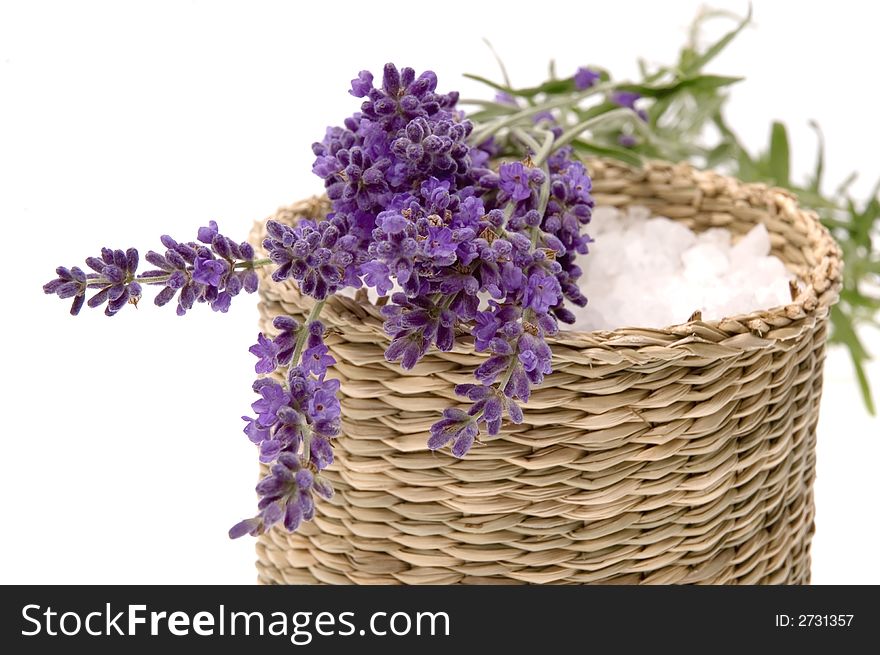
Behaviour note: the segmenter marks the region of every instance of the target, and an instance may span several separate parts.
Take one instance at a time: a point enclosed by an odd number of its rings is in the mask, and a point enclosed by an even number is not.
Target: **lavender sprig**
[[[254,248],[247,243],[237,244],[219,233],[216,222],[211,221],[209,225],[198,230],[198,242],[179,243],[167,235],[160,237],[167,250],[164,256],[150,250],[144,258],[156,268],[138,275],[139,253],[132,247],[126,251],[103,248],[100,257],[86,257],[86,265],[95,272],[86,274],[78,267],[56,269],[57,278],[42,286],[45,294],[56,294],[60,298],[74,298],[70,311],[72,315],[78,314],[84,304],[87,291],[91,289],[97,292],[88,299],[88,307],[97,308],[106,303],[105,314],[111,316],[119,312],[126,304],[137,305],[142,295],[142,285],[163,286],[154,301],[157,306],[165,305],[178,295],[177,314],[182,316],[197,303],[209,303],[213,311],[228,312],[232,298],[241,292],[254,293],[258,287],[258,278],[255,269],[270,263],[268,259],[254,260]]]
[[[267,377],[257,379],[252,387],[261,397],[251,405],[257,417],[242,416],[246,424],[243,432],[260,448],[260,462],[270,465],[269,474],[258,483],[256,490],[260,498],[257,516],[239,522],[228,531],[231,538],[261,534],[279,522],[289,531],[294,531],[303,520],[311,520],[314,514],[314,496],[332,498],[333,487],[320,473],[334,461],[330,442],[340,431],[341,408],[337,393],[340,384],[338,380],[325,379],[326,370],[336,362],[323,342],[324,326],[317,320],[324,302],[318,302],[304,326],[290,316],[277,316],[272,323],[279,333],[271,340],[260,333],[257,343],[249,349],[259,359],[254,369],[259,373],[278,373],[282,381]]]
[[[552,368],[548,337],[558,332],[558,321],[573,322],[565,302],[584,305],[575,256],[587,252],[590,239],[583,230],[592,215],[591,180],[567,143],[592,123],[588,119],[567,130],[557,121],[564,104],[554,100],[476,126],[456,108],[458,93],[438,94],[436,74],[386,64],[380,87],[366,70],[351,82],[351,95],[364,99],[360,110],[314,145],[314,173],[323,179],[333,210],[320,220],[304,219],[292,226],[269,220],[263,245],[269,258],[256,261],[250,244],[237,244],[218,233],[216,222],[199,230],[197,242],[182,243],[163,235],[164,255],[150,250],[145,257],[155,268],[138,276],[136,251],[102,251],[102,257],[86,260],[95,273],[63,268],[43,290],[73,300],[76,314],[88,288],[97,290],[89,304],[108,303],[108,315],[140,297],[142,283],[162,287],[154,301],[161,306],[177,298],[177,313],[183,315],[198,301],[224,313],[235,294],[257,290],[256,267],[271,264],[274,281],[292,279],[317,302],[304,324],[287,315],[274,318],[275,337],[260,334],[249,352],[256,356],[253,416],[245,416],[245,432],[270,470],[257,486],[257,514],[233,526],[229,536],[258,535],[279,524],[291,532],[313,517],[316,496],[329,498],[334,491],[322,472],[333,462],[332,441],[341,430],[340,381],[326,377],[335,361],[323,339],[325,330],[318,317],[327,299],[345,288],[370,287],[391,299],[382,309],[385,330],[392,340],[384,356],[410,370],[433,348],[452,351],[460,334],[472,334],[475,349],[489,356],[475,371],[475,383],[456,386],[455,393],[470,402],[467,409],[449,408],[431,428],[427,446],[435,451],[450,444],[452,455],[463,458],[483,433],[497,435],[505,415],[516,424],[523,420],[522,406]],[[580,74],[575,99],[609,90],[588,72]],[[629,107],[631,98],[616,98]]]

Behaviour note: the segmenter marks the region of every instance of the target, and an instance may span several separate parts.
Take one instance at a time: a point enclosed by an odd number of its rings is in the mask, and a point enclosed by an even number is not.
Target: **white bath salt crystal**
[[[572,308],[577,320],[573,330],[608,330],[624,327],[665,327],[686,322],[697,309],[705,320],[715,320],[784,305],[790,302],[789,280],[793,278],[780,260],[771,255],[769,234],[762,224],[735,240],[727,229],[714,228],[696,234],[682,223],[662,217],[653,217],[644,206],[620,210],[609,207],[595,207],[588,232],[597,240],[590,247],[590,253],[577,259],[584,272],[580,286],[590,302],[585,308]]]
[[[745,235],[738,240],[731,250],[730,257],[731,263],[735,266],[747,262],[751,259],[769,255],[771,250],[771,245],[768,231],[763,224],[758,224]]]
[[[725,250],[729,249],[731,242],[731,235],[729,231],[723,228],[711,228],[695,235],[700,244],[710,244],[722,249]]]
[[[684,266],[684,276],[698,285],[703,281],[708,281],[723,274],[728,270],[729,262],[727,249],[712,242],[699,242],[681,254],[681,260]]]
[[[607,206],[600,206],[593,209],[588,232],[593,238],[607,231],[616,229],[615,226],[619,220],[620,214],[619,210],[613,207]]]
[[[697,240],[696,235],[683,224],[664,217],[656,217],[646,221],[642,233],[646,242],[666,254],[678,255],[695,244]]]
[[[651,216],[651,212],[647,207],[641,206],[631,206],[628,211],[629,219],[634,222],[639,223],[648,220]]]
[[[779,294],[777,292],[775,288],[765,286],[755,290],[756,309],[769,309],[775,306],[785,304],[785,302],[780,300]]]

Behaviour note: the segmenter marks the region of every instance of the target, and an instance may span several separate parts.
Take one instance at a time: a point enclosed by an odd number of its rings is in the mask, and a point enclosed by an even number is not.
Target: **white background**
[[[390,3],[3,2],[0,11],[0,211],[3,239],[2,436],[0,440],[0,583],[251,583],[255,580],[253,542],[227,540],[226,528],[252,512],[256,462],[253,447],[240,432],[240,415],[249,411],[253,359],[246,350],[256,337],[255,298],[238,298],[227,316],[199,307],[184,320],[147,302],[112,319],[88,310],[74,320],[57,299],[42,296],[40,288],[58,264],[73,265],[102,246],[156,248],[161,232],[190,240],[199,226],[214,218],[228,235],[244,239],[253,222],[282,205],[321,190],[311,171],[310,143],[359,106],[347,93],[348,81],[363,67],[379,72],[384,61],[437,70],[443,89],[459,88],[467,97],[488,92],[460,78],[462,71],[497,77],[494,61],[480,39],[488,36],[505,59],[517,85],[543,81],[548,58],[555,57],[561,74],[592,62],[608,67],[620,78],[635,75],[636,56],[669,63],[676,54],[699,2],[614,1],[565,3],[507,2]],[[864,192],[880,172],[875,3],[856,2],[814,3],[756,1],[752,27],[719,59],[712,72],[749,77],[735,92],[730,119],[752,147],[765,142],[770,119],[783,118],[792,128],[796,174],[807,173],[815,150],[807,119],[819,119],[827,134],[829,181],[837,182],[854,169],[865,174],[855,188]],[[813,572],[815,583],[880,583],[876,557],[879,421],[865,416],[845,353],[833,351],[828,362],[819,439],[818,510]],[[715,3],[743,14],[747,4],[739,1]],[[880,353],[880,338],[874,333],[865,338]],[[880,367],[874,364],[870,374],[880,389]]]

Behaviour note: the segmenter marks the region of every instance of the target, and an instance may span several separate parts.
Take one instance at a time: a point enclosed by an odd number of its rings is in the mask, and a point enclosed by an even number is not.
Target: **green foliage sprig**
[[[705,68],[751,23],[751,11],[743,18],[735,17],[736,25],[714,43],[703,48],[698,45],[705,24],[709,19],[733,17],[728,12],[704,10],[694,19],[688,40],[673,65],[651,67],[640,59],[640,81],[613,81],[609,72],[598,65],[589,68],[599,74],[597,82],[604,94],[586,93],[577,89],[575,77],[559,78],[551,61],[549,79],[536,87],[512,88],[503,69],[505,82],[501,84],[473,74],[466,77],[485,83],[500,94],[498,102],[470,101],[481,106],[469,116],[480,123],[502,125],[515,119],[531,119],[545,109],[559,113],[556,118],[571,135],[570,143],[580,155],[610,157],[635,166],[650,158],[689,162],[699,167],[720,169],[744,181],[762,182],[794,191],[803,206],[813,208],[841,245],[845,264],[840,302],[832,308],[830,342],[847,347],[867,411],[876,413],[864,364],[871,358],[858,334],[862,325],[880,326],[877,317],[880,306],[880,256],[873,246],[880,224],[880,180],[865,200],[856,199],[850,191],[855,172],[830,192],[823,190],[824,142],[819,125],[810,123],[818,137],[818,150],[812,174],[803,182],[792,181],[788,132],[784,122],[771,123],[769,143],[765,150],[753,154],[745,147],[725,115],[729,99],[729,87],[744,78],[705,73]],[[622,112],[612,96],[616,92],[638,93],[641,118],[634,112]]]

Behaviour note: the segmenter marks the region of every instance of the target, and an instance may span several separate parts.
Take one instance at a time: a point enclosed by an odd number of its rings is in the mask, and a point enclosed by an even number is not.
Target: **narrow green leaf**
[[[641,157],[633,151],[618,147],[607,145],[602,145],[578,139],[574,139],[571,144],[577,151],[586,154],[605,157],[609,157],[635,167],[640,167],[643,162]]]
[[[880,299],[866,296],[854,289],[847,289],[840,292],[841,299],[855,307],[860,307],[867,308],[873,311],[877,309],[880,304]]]
[[[511,82],[506,67],[504,63],[491,43],[487,38],[483,38],[483,42],[488,48],[495,59],[500,69],[504,83],[507,87],[511,87]]]
[[[714,90],[734,84],[743,80],[745,78],[738,76],[701,75],[683,80],[681,81],[680,88],[688,89],[694,91],[705,91]]]
[[[714,168],[729,160],[733,149],[733,145],[726,141],[721,143],[710,151],[706,157],[706,164],[708,168]]]
[[[810,190],[817,194],[821,194],[821,184],[824,171],[825,157],[825,149],[824,136],[820,126],[816,121],[811,120],[808,125],[816,132],[817,138],[817,150],[815,170],[810,185]]]
[[[868,413],[872,416],[876,416],[876,408],[874,404],[871,388],[864,366],[863,361],[852,357],[851,359],[865,406]]]
[[[686,46],[680,51],[678,68],[680,71],[697,72],[699,71],[693,66],[699,55],[692,47]]]
[[[580,120],[583,121],[617,109],[619,105],[606,101],[593,106],[581,111],[576,112]]]
[[[835,195],[842,196],[846,194],[850,186],[855,182],[858,177],[858,173],[854,171],[848,175],[838,187],[835,192]]]
[[[690,74],[697,72],[722,52],[737,35],[751,22],[752,12],[752,8],[750,3],[747,14],[739,24],[731,31],[726,34],[703,53],[693,58],[686,69],[683,69],[683,73]]]
[[[512,90],[507,86],[500,84],[481,76],[464,72],[463,77],[482,83],[498,91],[504,92],[513,95]]]
[[[790,157],[789,142],[786,128],[783,123],[776,121],[772,124],[770,148],[768,155],[769,172],[776,184],[787,187],[790,186]]]
[[[494,82],[484,77],[474,74],[464,73],[464,77],[480,82],[494,89],[508,94],[512,96],[531,99],[542,93],[551,95],[572,92],[576,90],[573,77],[561,79],[551,79],[538,86],[534,87],[519,89],[514,89],[508,86]]]
[[[712,75],[702,75],[694,77],[685,78],[670,83],[660,84],[646,84],[624,83],[617,86],[617,90],[638,93],[644,97],[657,98],[664,98],[684,90],[692,90],[703,91],[715,89],[731,85],[744,79],[739,77]]]
[[[832,323],[833,329],[832,335],[835,342],[846,345],[853,359],[859,361],[870,359],[869,355],[864,347],[855,330],[852,319],[846,312],[843,305],[837,304],[832,309],[830,318]]]

